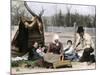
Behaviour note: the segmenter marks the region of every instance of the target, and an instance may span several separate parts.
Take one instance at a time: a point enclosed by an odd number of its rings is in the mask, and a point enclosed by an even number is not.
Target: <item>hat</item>
[[[83,26],[79,26],[77,30],[77,34],[78,33],[84,32]]]

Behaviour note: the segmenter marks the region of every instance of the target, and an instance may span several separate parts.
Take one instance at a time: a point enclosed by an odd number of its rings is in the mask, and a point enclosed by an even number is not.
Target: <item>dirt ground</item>
[[[95,63],[93,63],[89,65],[85,62],[84,63],[76,62],[72,62],[72,68],[66,68],[52,69],[40,68],[41,67],[28,68],[19,67],[13,68],[11,69],[12,73],[13,74],[17,74],[30,73],[37,73],[50,72],[56,72],[61,71],[59,72],[63,71],[67,72],[68,71],[72,71],[85,70],[95,70],[96,68],[96,67]]]

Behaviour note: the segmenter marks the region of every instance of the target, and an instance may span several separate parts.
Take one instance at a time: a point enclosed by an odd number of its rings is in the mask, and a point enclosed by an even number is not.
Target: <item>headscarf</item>
[[[58,47],[59,43],[55,43],[55,39],[56,40],[59,40],[59,35],[58,34],[54,34],[53,37],[53,44],[54,42]]]

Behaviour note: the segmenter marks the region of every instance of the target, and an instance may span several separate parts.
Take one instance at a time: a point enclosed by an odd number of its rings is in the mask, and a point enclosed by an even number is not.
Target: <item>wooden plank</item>
[[[55,62],[53,64],[53,68],[66,67],[72,67],[71,61],[69,60],[63,60],[65,61],[61,61]]]

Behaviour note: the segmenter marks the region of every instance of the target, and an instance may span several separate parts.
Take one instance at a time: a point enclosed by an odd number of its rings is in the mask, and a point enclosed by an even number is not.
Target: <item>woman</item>
[[[56,33],[53,37],[53,41],[49,44],[48,51],[48,52],[56,54],[61,54],[63,49],[63,45],[62,44],[59,40],[59,37]]]
[[[49,63],[52,63],[57,62],[61,59],[60,58],[63,54],[62,49],[63,51],[63,46],[61,42],[59,41],[59,37],[56,33],[53,37],[53,40],[50,44],[48,48],[47,52],[44,56],[44,60]]]
[[[33,44],[29,51],[28,60],[33,61],[34,61],[36,66],[44,66],[44,61],[43,57],[38,54],[36,50],[38,49],[38,43],[37,42],[33,42]]]
[[[35,41],[29,51],[29,55],[28,59],[31,60],[37,60],[42,58],[37,52],[36,50],[38,49],[38,43],[36,42]]]

